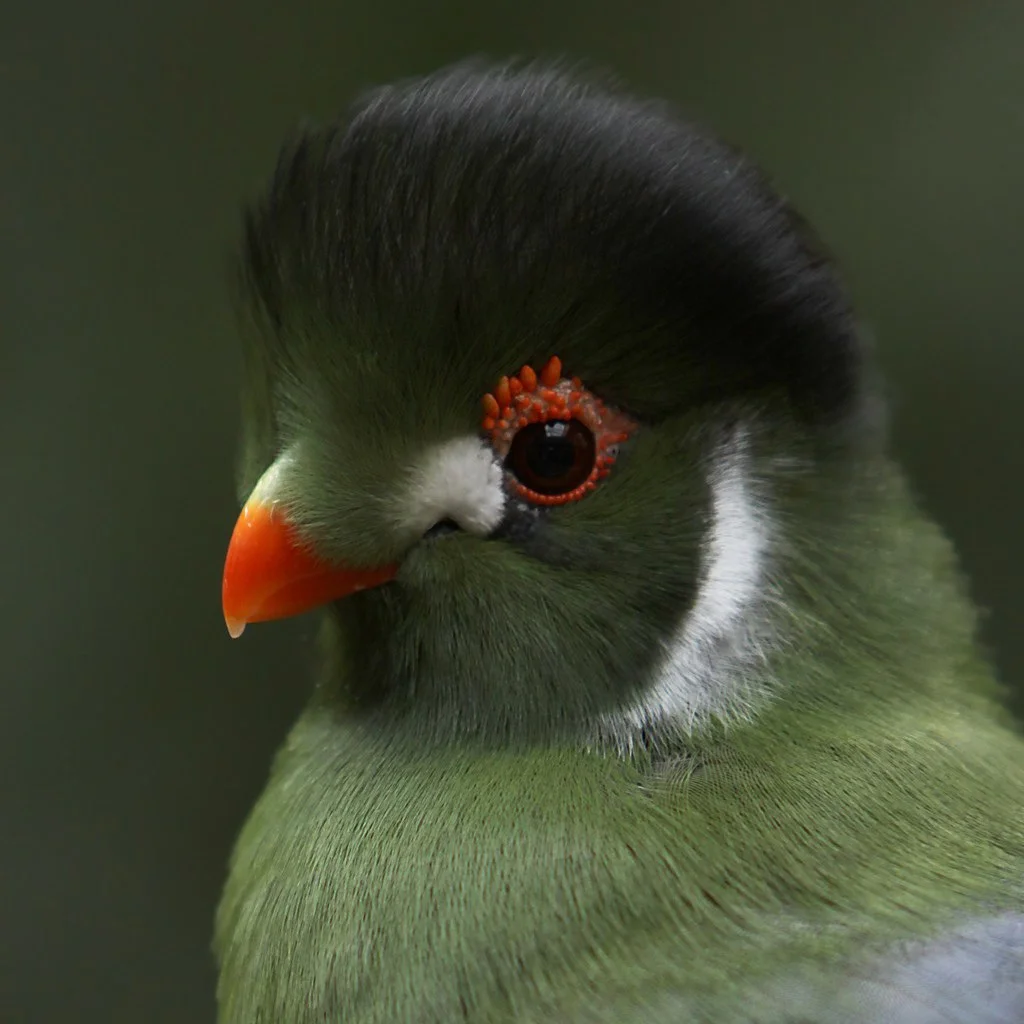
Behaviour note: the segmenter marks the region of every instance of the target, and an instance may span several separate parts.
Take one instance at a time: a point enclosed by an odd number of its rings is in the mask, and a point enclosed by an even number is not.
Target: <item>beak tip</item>
[[[244,631],[246,625],[246,621],[225,616],[225,621],[229,635],[232,639],[236,639],[240,637]]]

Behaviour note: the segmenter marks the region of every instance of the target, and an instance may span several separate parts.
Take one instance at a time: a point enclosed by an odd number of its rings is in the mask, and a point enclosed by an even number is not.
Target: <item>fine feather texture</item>
[[[396,516],[400,530],[408,530],[415,541],[440,520],[451,517],[463,530],[487,536],[499,525],[503,517],[506,499],[502,470],[494,454],[478,437],[472,436],[454,439],[428,451],[410,475],[409,483],[399,502]]]
[[[400,562],[394,582],[330,606],[324,614],[316,692],[275,761],[269,784],[238,840],[217,922],[220,1024],[341,1022],[828,1022],[873,1013],[883,989],[903,992],[897,1024],[942,994],[941,951],[968,942],[975,921],[1014,919],[1024,905],[1024,744],[974,638],[975,620],[949,542],[919,511],[884,446],[863,343],[837,277],[804,226],[744,159],[659,108],[547,70],[461,67],[368,94],[343,123],[307,132],[286,148],[267,193],[249,212],[242,255],[247,303],[242,496],[282,454],[273,497],[322,556],[361,565]],[[583,500],[549,510],[506,499],[496,526],[434,534],[430,525],[482,507],[475,474],[424,475],[479,432],[480,398],[500,376],[556,355],[597,394],[639,421],[606,480]],[[972,974],[984,992],[986,963],[1012,980],[989,1001],[995,1024],[1013,1024],[1022,946],[994,931]]]
[[[759,508],[747,467],[745,434],[739,433],[714,452],[710,473],[711,519],[702,556],[702,567],[695,601],[669,642],[654,680],[636,706],[610,716],[607,726],[625,752],[647,731],[656,731],[667,722],[684,723],[689,730],[713,717],[724,719],[743,714],[764,693],[751,690],[752,665],[763,658],[768,644],[765,583],[768,578],[765,564],[771,523],[768,509]]]

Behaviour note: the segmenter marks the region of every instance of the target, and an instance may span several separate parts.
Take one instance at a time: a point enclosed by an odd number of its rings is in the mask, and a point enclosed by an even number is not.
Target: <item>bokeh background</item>
[[[1024,683],[1021,501],[1024,158],[1024,5],[950,2],[686,0],[517,0],[288,4],[252,0],[7,5],[0,42],[0,549],[0,651],[5,674],[0,692],[0,1020],[6,1022],[212,1022],[214,1014],[210,922],[232,838],[262,784],[271,754],[306,695],[306,621],[260,627],[232,644],[219,617],[219,573],[236,508],[231,488],[238,356],[225,277],[241,205],[270,171],[279,141],[303,116],[330,117],[359,89],[469,55],[567,54],[616,71],[638,91],[664,95],[751,152],[810,216],[842,262],[890,378],[896,445],[927,504],[957,540],[988,618],[984,632],[1008,681]]]

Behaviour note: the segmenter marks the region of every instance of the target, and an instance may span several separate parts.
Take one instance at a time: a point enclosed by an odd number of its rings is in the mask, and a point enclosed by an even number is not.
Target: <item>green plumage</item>
[[[397,581],[330,606],[324,618],[316,693],[275,761],[269,785],[240,836],[216,924],[221,1024],[343,1022],[872,1021],[872,1002],[853,979],[877,977],[908,940],[940,936],[970,919],[1024,910],[1024,742],[974,641],[974,616],[949,544],[917,509],[885,452],[862,369],[824,352],[830,331],[842,349],[848,325],[831,273],[802,238],[755,179],[729,183],[705,218],[668,226],[682,249],[719,230],[731,241],[701,279],[668,288],[661,264],[681,266],[644,198],[670,186],[687,159],[730,168],[728,151],[679,147],[666,116],[532,71],[496,75],[463,70],[366,101],[347,130],[286,158],[268,202],[250,219],[247,266],[258,315],[248,354],[245,494],[280,449],[301,444],[303,467],[286,485],[281,501],[320,551],[364,565],[400,557]],[[421,450],[478,429],[479,397],[499,376],[555,353],[596,392],[641,418],[641,428],[595,493],[505,532],[415,543],[395,528],[391,501]],[[625,726],[619,710],[642,702],[700,588],[714,503],[707,469],[737,424],[742,425],[746,471],[771,539],[747,645],[721,700],[686,714]],[[661,132],[658,167],[623,162],[599,141],[621,119],[634,133]],[[604,223],[622,214],[636,232],[632,245],[601,257]],[[538,192],[480,180],[497,167],[510,180],[543,178],[558,202],[529,204]],[[489,132],[496,120],[508,127],[505,149],[471,145],[458,133]],[[773,258],[744,259],[760,232],[779,240]],[[467,162],[438,173],[438,152]],[[491,267],[505,267],[500,289],[490,290]],[[390,179],[368,173],[388,156]],[[724,676],[732,655],[711,653]],[[1024,942],[1010,954],[1024,973]]]

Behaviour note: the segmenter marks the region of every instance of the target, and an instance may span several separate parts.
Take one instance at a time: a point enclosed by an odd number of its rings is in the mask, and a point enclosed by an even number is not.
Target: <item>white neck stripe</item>
[[[743,678],[743,669],[762,656],[763,626],[756,613],[762,598],[770,528],[764,509],[758,507],[749,476],[749,458],[742,432],[716,452],[709,476],[712,516],[696,600],[674,635],[666,643],[665,655],[647,695],[608,724],[621,740],[624,725],[629,734],[655,723],[673,719],[688,728],[703,718],[743,714],[753,695]]]

